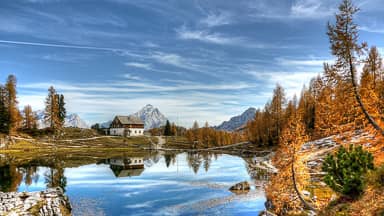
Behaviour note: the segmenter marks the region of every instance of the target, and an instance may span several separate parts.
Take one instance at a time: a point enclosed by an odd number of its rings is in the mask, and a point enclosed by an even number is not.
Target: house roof
[[[121,124],[125,125],[126,124],[140,124],[144,125],[144,122],[140,119],[134,116],[116,116],[116,117],[121,123]]]

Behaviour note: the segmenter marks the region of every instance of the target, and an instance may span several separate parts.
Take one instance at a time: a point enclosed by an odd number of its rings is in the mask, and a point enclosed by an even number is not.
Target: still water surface
[[[24,170],[31,175],[24,174],[15,190],[22,191],[39,191],[51,186],[62,186],[71,201],[74,215],[205,215],[256,215],[264,209],[265,196],[261,188],[253,186],[249,193],[237,195],[227,189],[234,184],[243,181],[247,181],[254,185],[265,183],[264,175],[250,168],[251,159],[245,159],[235,156],[228,155],[198,154],[184,153],[167,155],[156,153],[149,156],[137,157],[119,157],[100,159],[93,163],[72,167],[67,165],[50,167],[46,166],[36,166],[31,174],[25,166],[16,168],[17,171]]]

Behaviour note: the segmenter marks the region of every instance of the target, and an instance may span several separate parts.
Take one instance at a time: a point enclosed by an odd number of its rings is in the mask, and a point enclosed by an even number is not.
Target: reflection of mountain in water
[[[140,157],[127,157],[123,158],[116,158],[106,159],[106,163],[110,165],[110,168],[114,174],[116,178],[125,177],[140,176],[141,174],[144,170],[144,158]]]
[[[151,154],[144,159],[144,163],[145,167],[150,167],[159,162],[162,156],[163,155],[158,152],[151,152]]]

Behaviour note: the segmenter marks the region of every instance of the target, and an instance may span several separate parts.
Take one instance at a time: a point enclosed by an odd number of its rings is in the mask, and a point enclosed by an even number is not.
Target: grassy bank
[[[153,137],[146,137],[142,136],[138,137],[117,137],[103,136],[91,137],[87,138],[76,136],[76,138],[72,138],[72,135],[71,138],[65,137],[58,139],[54,139],[49,137],[37,138],[33,138],[15,137],[11,143],[6,148],[0,149],[0,153],[27,153],[29,154],[33,152],[68,152],[91,151],[116,151],[120,149],[128,150],[132,148],[147,148],[151,146],[150,138],[154,143],[157,143],[157,138]]]

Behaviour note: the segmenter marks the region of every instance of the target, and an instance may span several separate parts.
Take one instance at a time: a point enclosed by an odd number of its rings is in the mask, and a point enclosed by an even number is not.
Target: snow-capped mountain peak
[[[64,127],[70,127],[85,128],[89,128],[89,127],[86,122],[82,120],[78,114],[74,113],[66,116]]]
[[[89,127],[85,121],[81,119],[79,115],[75,113],[74,113],[67,115],[65,119],[64,127],[68,127],[85,128],[89,128]],[[38,124],[38,128],[43,129],[41,128],[46,128],[47,126],[44,121],[44,111],[42,110],[38,110],[40,111],[36,111],[37,118]]]
[[[145,127],[146,131],[148,129],[159,127],[163,125],[165,125],[167,119],[157,108],[150,104],[147,104],[147,105],[137,112],[132,115],[139,118],[145,123]]]

